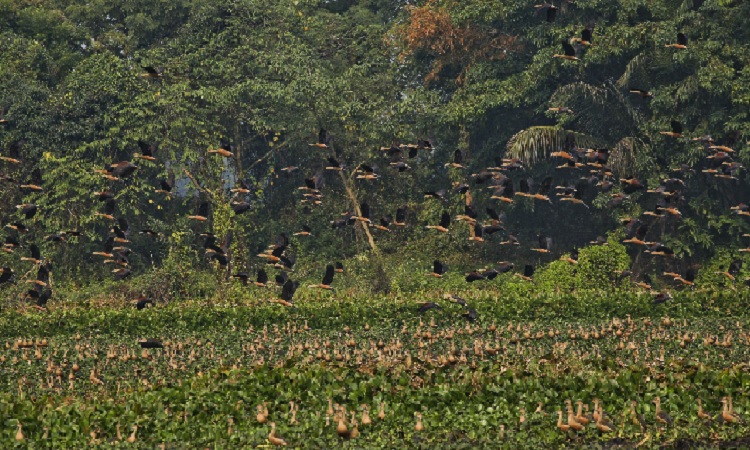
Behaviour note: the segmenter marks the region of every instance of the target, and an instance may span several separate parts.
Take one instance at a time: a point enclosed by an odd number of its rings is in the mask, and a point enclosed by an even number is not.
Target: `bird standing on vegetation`
[[[661,402],[660,397],[656,396],[653,401],[656,406],[655,413],[655,418],[660,424],[671,425],[673,421],[672,417],[667,413],[661,409]]]
[[[287,442],[276,433],[276,425],[273,421],[269,425],[271,426],[271,430],[269,434],[268,439],[270,443],[276,446],[288,446]]]

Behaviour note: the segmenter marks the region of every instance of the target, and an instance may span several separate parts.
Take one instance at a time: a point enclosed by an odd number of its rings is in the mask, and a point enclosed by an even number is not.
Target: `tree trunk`
[[[366,223],[359,222],[365,234],[368,243],[373,252],[374,256],[373,291],[381,293],[387,293],[390,289],[390,280],[384,266],[382,256]],[[342,171],[338,171],[346,192],[346,194],[351,204],[351,208],[357,216],[361,216],[360,205],[351,178],[355,172],[348,177]]]

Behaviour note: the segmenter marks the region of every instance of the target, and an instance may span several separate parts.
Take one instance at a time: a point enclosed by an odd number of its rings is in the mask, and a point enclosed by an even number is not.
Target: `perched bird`
[[[630,405],[630,412],[634,424],[640,426],[641,430],[643,431],[647,428],[647,424],[645,418],[643,414],[637,413],[635,408],[637,404],[636,400],[631,400]]]
[[[604,417],[604,415],[601,410],[596,421],[596,426],[599,431],[603,433],[610,433],[614,431],[615,427],[613,423]]]
[[[268,441],[275,446],[286,446],[288,445],[286,441],[276,433],[276,425],[273,421],[269,425],[271,426],[271,430],[268,437]]]
[[[422,414],[418,412],[416,414],[415,412],[416,419],[416,423],[414,429],[416,432],[420,432],[424,430],[424,426],[422,420]]]
[[[655,410],[655,417],[657,421],[662,424],[671,425],[673,421],[672,417],[667,413],[661,409],[661,402],[660,397],[655,397],[652,402],[656,405]]]
[[[702,400],[700,398],[696,398],[696,401],[698,405],[698,409],[697,414],[698,418],[705,421],[710,421],[713,419],[711,415],[707,413],[703,410]]]

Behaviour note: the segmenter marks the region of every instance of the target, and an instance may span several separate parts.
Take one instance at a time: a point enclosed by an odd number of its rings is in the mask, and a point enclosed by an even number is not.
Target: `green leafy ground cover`
[[[741,306],[748,302],[747,293],[728,290],[684,292],[665,305],[651,305],[651,295],[616,291],[544,295],[524,293],[520,286],[516,292],[468,291],[459,294],[478,310],[478,321],[471,322],[462,317],[464,309],[431,290],[420,295],[301,297],[294,309],[282,309],[261,300],[222,303],[186,302],[137,311],[130,307],[68,307],[46,312],[5,310],[0,317],[0,380],[6,388],[0,396],[0,417],[4,418],[0,441],[21,448],[52,448],[128,446],[132,448],[251,448],[266,446],[270,427],[256,421],[256,406],[265,402],[279,433],[294,448],[521,448],[591,446],[681,447],[685,445],[742,447],[750,430],[746,424],[721,424],[698,419],[696,399],[714,416],[719,413],[721,396],[733,396],[735,413],[744,418],[748,407],[748,317]],[[589,403],[599,398],[617,430],[604,435],[591,425],[581,432],[561,432],[556,426],[556,413],[567,399]],[[374,423],[360,426],[357,439],[341,440],[327,411],[329,399],[359,418],[367,405]],[[652,400],[658,396],[675,423],[657,427]],[[166,348],[143,351],[136,340],[147,337],[162,338]],[[647,422],[645,430],[634,422],[629,409],[632,399]],[[417,314],[418,301],[439,302],[443,308]],[[423,414],[424,431],[414,431],[416,412]],[[375,418],[380,403],[385,404],[386,419]],[[16,441],[17,423],[22,423],[23,441]],[[299,406],[291,424],[290,400]]]

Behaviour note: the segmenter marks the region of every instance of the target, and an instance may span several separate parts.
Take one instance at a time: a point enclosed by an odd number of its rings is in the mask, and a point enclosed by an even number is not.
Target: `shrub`
[[[618,278],[617,274],[621,271],[626,270],[630,267],[630,259],[624,246],[613,238],[609,238],[608,245],[598,246],[588,246],[580,250],[578,262],[576,266],[577,289],[601,289],[616,283]]]

